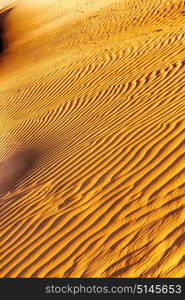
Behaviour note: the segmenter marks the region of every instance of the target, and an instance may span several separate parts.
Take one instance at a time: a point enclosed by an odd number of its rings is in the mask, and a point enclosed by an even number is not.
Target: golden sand
[[[2,47],[0,61],[0,277],[185,277],[185,102],[185,2],[180,0],[26,0],[8,1],[0,0],[0,8]]]

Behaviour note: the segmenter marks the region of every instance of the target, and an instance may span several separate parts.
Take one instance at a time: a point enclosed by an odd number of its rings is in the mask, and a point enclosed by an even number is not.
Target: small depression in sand
[[[3,160],[0,161],[0,195],[13,189],[17,182],[20,181],[23,176],[29,171],[33,164],[34,160],[34,155],[32,151],[20,151],[13,154],[7,158]]]

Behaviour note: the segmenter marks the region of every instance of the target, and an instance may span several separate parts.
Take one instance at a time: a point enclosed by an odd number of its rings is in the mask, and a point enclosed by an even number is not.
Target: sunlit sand
[[[78,0],[4,1],[0,2],[1,33],[0,74],[0,277],[185,277],[185,272],[185,168],[185,2],[180,0]]]

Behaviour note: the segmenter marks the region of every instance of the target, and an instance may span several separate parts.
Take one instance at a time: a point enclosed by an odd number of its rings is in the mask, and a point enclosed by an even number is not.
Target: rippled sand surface
[[[185,277],[185,91],[185,2],[180,0],[30,0],[6,1],[0,0],[0,165],[0,277]]]

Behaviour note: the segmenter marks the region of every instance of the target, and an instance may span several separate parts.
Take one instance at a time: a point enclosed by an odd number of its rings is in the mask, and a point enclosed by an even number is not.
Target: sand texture
[[[0,0],[0,277],[185,277],[185,0],[24,0],[10,1]]]

